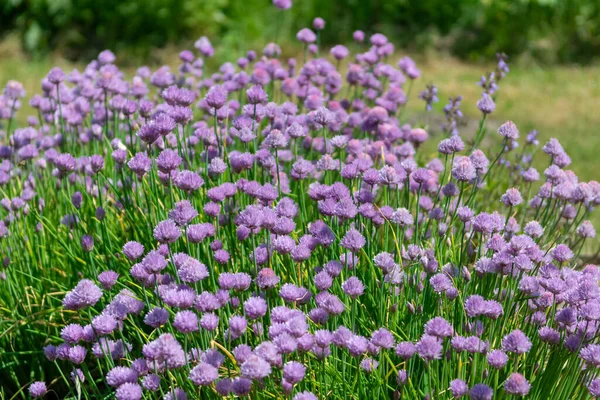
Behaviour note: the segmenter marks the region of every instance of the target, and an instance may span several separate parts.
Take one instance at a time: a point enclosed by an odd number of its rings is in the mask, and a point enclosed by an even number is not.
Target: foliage
[[[222,45],[224,50],[240,50],[246,46],[274,39],[279,25],[288,39],[317,15],[336,28],[323,33],[323,43],[333,45],[349,37],[353,30],[369,27],[394,36],[401,46],[419,50],[431,46],[447,49],[462,57],[471,59],[492,58],[499,49],[514,56],[525,53],[545,62],[590,62],[600,53],[600,2],[592,0],[407,0],[326,2],[315,0],[296,1],[290,14],[283,15],[275,10],[267,0],[234,1],[230,0],[102,0],[8,0],[0,9],[0,31],[18,30],[25,48],[35,55],[54,49],[60,50],[69,58],[86,58],[107,47],[145,58],[151,58],[153,49],[172,43],[188,43],[201,35],[207,35]]]

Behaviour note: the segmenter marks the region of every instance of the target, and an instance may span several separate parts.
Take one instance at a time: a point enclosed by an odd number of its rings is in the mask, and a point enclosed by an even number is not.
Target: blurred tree
[[[503,51],[513,55],[527,53],[544,61],[591,61],[600,54],[600,0],[346,0],[342,1],[296,0],[291,10],[280,13],[269,0],[5,0],[0,2],[0,34],[16,30],[20,36],[24,49],[34,54],[57,49],[70,58],[89,57],[106,48],[145,58],[151,57],[153,48],[184,41],[191,43],[199,35],[207,35],[225,51],[235,51],[272,41],[278,36],[280,42],[293,40],[298,29],[311,24],[313,17],[322,16],[327,22],[328,29],[323,30],[321,39],[324,44],[347,42],[355,29],[364,30],[367,34],[379,31],[392,36],[401,46],[416,49],[432,46],[443,47],[462,57],[473,59],[493,57],[495,52]]]

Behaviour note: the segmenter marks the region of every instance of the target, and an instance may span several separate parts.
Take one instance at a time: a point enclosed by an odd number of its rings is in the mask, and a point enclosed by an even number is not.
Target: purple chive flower
[[[103,272],[99,274],[97,278],[101,285],[104,290],[110,290],[116,283],[119,276],[119,274],[111,270],[108,270]]]
[[[449,389],[452,393],[453,397],[457,399],[467,395],[468,391],[468,387],[467,383],[463,380],[459,379],[455,379],[450,382],[450,386]]]
[[[488,94],[484,92],[481,99],[477,101],[477,108],[484,114],[488,114],[492,113],[495,109],[496,106],[491,96]]]
[[[441,358],[443,349],[441,341],[436,337],[425,334],[421,338],[416,344],[416,348],[417,352],[421,358],[427,362]]]
[[[589,392],[593,397],[598,398],[600,397],[600,377],[596,379],[592,380],[587,386]]]
[[[120,386],[119,386],[115,394],[115,398],[118,400],[141,400],[142,396],[142,387],[136,383],[127,382]]]
[[[176,203],[174,209],[169,212],[169,218],[175,222],[179,226],[184,226],[188,224],[191,220],[198,216],[198,212],[196,210],[188,200],[183,200]]]
[[[286,10],[292,7],[292,0],[273,0],[273,5],[278,8],[282,10]]]
[[[205,97],[206,102],[211,108],[215,109],[219,109],[224,106],[227,101],[227,97],[228,93],[224,87],[220,85],[215,85],[210,88]]]
[[[204,184],[204,180],[196,172],[185,170],[178,173],[177,174],[174,180],[175,185],[180,189],[189,193],[197,190]]]
[[[503,386],[505,392],[513,395],[520,396],[526,396],[529,392],[531,388],[530,384],[521,374],[517,373],[512,373],[506,381]]]
[[[539,329],[538,333],[541,341],[554,345],[558,344],[560,341],[560,333],[554,329],[549,327],[543,327]]]
[[[64,327],[61,331],[60,335],[63,340],[68,343],[74,344],[82,340],[83,336],[83,329],[81,325],[77,324],[69,324]]]
[[[279,284],[280,279],[271,268],[264,268],[259,271],[258,275],[256,278],[256,282],[259,287],[263,290],[275,287]]]
[[[270,375],[271,371],[271,367],[269,363],[262,358],[256,355],[250,355],[244,362],[240,367],[240,371],[243,377],[254,380],[262,379]]]
[[[306,367],[302,364],[296,361],[289,361],[284,365],[283,372],[283,376],[285,380],[293,385],[301,381],[304,377],[306,371]]]
[[[351,276],[342,284],[342,288],[345,294],[346,294],[353,299],[357,298],[363,294],[365,288],[362,282],[355,276]]]
[[[72,310],[76,310],[95,305],[102,296],[102,290],[91,281],[87,279],[82,279],[72,291],[68,292],[63,301],[63,306],[67,309]]]
[[[353,252],[357,252],[365,246],[366,241],[363,235],[355,229],[351,227],[351,229],[347,231],[345,235],[340,242],[341,246]]]
[[[372,333],[371,342],[375,345],[381,348],[390,349],[394,347],[394,340],[393,336],[390,331],[385,328],[380,328]]]
[[[253,319],[257,319],[262,317],[266,314],[267,308],[267,303],[263,298],[259,297],[251,297],[244,302],[244,311],[248,318]]]
[[[451,172],[453,177],[458,181],[463,182],[470,181],[476,178],[477,174],[476,169],[471,161],[469,157],[457,157],[454,161]]]
[[[519,132],[515,124],[511,121],[507,121],[502,125],[498,128],[498,133],[502,136],[508,139],[513,140],[517,140],[519,137]]]
[[[451,324],[442,317],[437,317],[432,319],[425,324],[425,333],[428,335],[434,336],[442,339],[446,337],[452,336],[454,330]]]
[[[490,366],[496,369],[499,369],[504,367],[508,361],[509,360],[507,355],[501,350],[491,350],[487,355],[487,361]]]
[[[507,352],[510,352],[520,354],[526,353],[531,349],[532,344],[528,337],[520,330],[514,330],[502,339],[502,349]]]
[[[154,328],[157,328],[165,324],[169,319],[169,315],[168,311],[162,308],[154,307],[144,318],[144,323]]]
[[[107,335],[112,333],[117,327],[117,320],[111,315],[106,313],[102,313],[92,319],[92,326],[96,335]]]
[[[484,384],[476,384],[470,389],[469,394],[471,400],[492,400],[493,394],[493,389],[488,386]]]
[[[299,41],[304,43],[307,44],[313,43],[315,42],[317,38],[314,32],[311,30],[307,28],[303,28],[297,33],[296,37]]]
[[[414,354],[415,354],[417,350],[415,345],[413,343],[409,342],[401,342],[396,345],[395,349],[395,353],[400,357],[405,360],[411,359]]]
[[[172,243],[176,241],[181,235],[181,230],[173,220],[167,218],[167,220],[159,222],[158,225],[154,228],[153,235],[156,240],[160,243]]]
[[[516,206],[522,203],[523,199],[518,189],[514,188],[509,188],[501,197],[501,201],[506,205],[512,207]]]
[[[161,380],[160,376],[159,376],[155,374],[150,374],[143,377],[142,382],[142,387],[146,390],[153,392],[157,392],[160,388],[160,384]]]
[[[173,325],[179,332],[184,333],[189,333],[194,332],[198,330],[198,318],[196,314],[192,311],[188,310],[183,310],[176,313],[174,318]]]
[[[140,257],[141,257],[144,251],[144,246],[139,243],[134,241],[130,241],[125,244],[122,249],[123,253],[129,260],[134,261]]]
[[[150,361],[160,363],[164,363],[167,368],[177,368],[186,364],[186,357],[181,345],[171,334],[165,333],[160,336],[155,340],[144,345],[141,353]]]
[[[569,247],[563,244],[558,244],[551,252],[552,258],[557,261],[557,262],[562,263],[569,261],[570,259],[574,257],[574,256],[573,252],[569,249]]]
[[[218,370],[215,366],[205,362],[201,362],[190,371],[189,376],[190,380],[197,386],[205,386],[209,385],[213,382],[218,379],[219,375]]]
[[[34,398],[39,398],[44,396],[47,392],[47,387],[45,382],[39,381],[37,381],[32,383],[29,387],[29,391],[30,395]]]
[[[266,104],[268,100],[268,96],[266,92],[261,85],[255,85],[251,87],[245,92],[247,96],[249,104]]]
[[[218,327],[219,317],[215,314],[209,313],[205,313],[202,317],[200,321],[200,326],[204,329],[208,331],[213,331]]]
[[[597,367],[600,366],[600,345],[590,344],[581,349],[580,353],[580,357],[587,363],[591,366]]]
[[[360,362],[360,367],[363,371],[367,373],[371,373],[377,369],[379,362],[369,357],[367,357]]]
[[[127,382],[133,383],[137,382],[138,376],[137,372],[132,369],[127,367],[118,366],[113,368],[108,372],[106,376],[106,380],[107,384],[113,387],[118,387],[122,385]]]

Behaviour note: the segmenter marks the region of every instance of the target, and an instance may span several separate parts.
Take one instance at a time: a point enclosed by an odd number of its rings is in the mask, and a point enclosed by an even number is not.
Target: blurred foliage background
[[[271,0],[0,0],[0,35],[16,34],[24,50],[29,54],[38,57],[55,50],[71,60],[93,57],[102,49],[109,48],[145,59],[151,59],[153,49],[173,44],[185,44],[202,35],[206,35],[226,50],[240,50],[253,44],[273,40],[278,24],[289,31],[285,37],[293,38],[292,34],[319,15],[337,28],[325,30],[322,38],[325,45],[347,41],[353,30],[362,29],[368,33],[376,30],[394,37],[396,43],[411,51],[429,49],[446,51],[463,59],[473,60],[490,59],[498,50],[514,56],[522,55],[544,63],[590,63],[600,54],[600,0],[328,0],[294,0],[293,13],[280,12],[272,6]]]

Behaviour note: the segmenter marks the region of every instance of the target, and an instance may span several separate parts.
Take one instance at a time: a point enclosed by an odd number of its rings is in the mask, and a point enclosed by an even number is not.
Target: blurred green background
[[[41,55],[57,50],[70,59],[92,56],[106,47],[147,58],[155,47],[162,47],[170,43],[186,42],[201,35],[222,39],[222,45],[231,50],[246,44],[241,38],[262,41],[272,39],[276,25],[272,22],[283,17],[285,29],[296,31],[317,15],[336,27],[325,31],[322,39],[326,45],[347,41],[353,30],[378,31],[393,36],[397,45],[414,50],[428,48],[442,49],[464,59],[477,60],[493,56],[498,49],[514,56],[523,54],[544,62],[592,62],[600,51],[600,0],[340,0],[336,1],[308,0],[295,1],[291,11],[282,13],[273,7],[269,0],[4,0],[0,4],[0,35],[15,32],[23,48],[30,54]]]
[[[462,95],[466,126],[460,132],[467,137],[472,135],[480,114],[474,105],[482,92],[476,83],[485,72],[492,70],[496,52],[506,52],[510,57],[511,73],[501,84],[497,108],[490,122],[492,128],[509,119],[515,121],[524,135],[530,129],[538,129],[542,144],[551,137],[558,137],[573,160],[571,167],[583,180],[599,179],[600,115],[600,0],[293,0],[292,9],[282,11],[274,7],[271,0],[0,0],[0,87],[12,78],[23,82],[29,95],[39,91],[40,80],[52,66],[59,65],[68,70],[75,68],[81,69],[104,48],[112,49],[117,55],[117,63],[131,74],[143,63],[155,68],[162,63],[176,65],[178,51],[193,48],[194,41],[201,35],[209,36],[217,51],[210,63],[211,68],[224,61],[233,61],[250,49],[259,51],[277,36],[285,56],[298,56],[303,49],[295,39],[297,30],[312,25],[313,18],[320,16],[328,23],[320,38],[324,48],[343,42],[354,51],[360,51],[359,46],[351,42],[352,32],[359,29],[368,34],[383,32],[397,47],[393,62],[406,53],[416,59],[423,73],[413,92],[414,96],[430,82],[438,85],[440,102],[434,106],[439,115],[449,96]],[[413,100],[409,107],[420,116],[424,115],[422,102]],[[431,133],[439,128],[439,120],[429,119]],[[27,114],[26,106],[19,116],[24,121]],[[600,229],[600,217],[595,217],[596,224]],[[536,166],[542,170],[547,166],[541,163]]]

